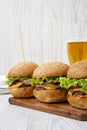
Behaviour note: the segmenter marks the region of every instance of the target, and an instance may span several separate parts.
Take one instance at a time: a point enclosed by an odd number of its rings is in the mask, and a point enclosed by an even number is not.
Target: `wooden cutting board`
[[[26,99],[19,99],[12,97],[10,98],[9,99],[10,104],[12,104],[28,108],[34,109],[36,110],[45,112],[57,115],[66,117],[79,120],[83,121],[87,121],[87,110],[82,110],[74,108],[67,103],[56,103],[52,104],[44,103],[39,102],[38,100],[34,98]]]

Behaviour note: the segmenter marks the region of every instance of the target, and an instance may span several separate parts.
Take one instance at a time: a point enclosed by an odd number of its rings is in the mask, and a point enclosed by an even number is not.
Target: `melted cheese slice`
[[[11,86],[11,88],[17,88],[21,85],[23,84],[20,82],[16,83],[16,84]]]
[[[47,90],[60,88],[60,86],[59,85],[51,84],[44,84],[40,86],[42,86],[42,87],[47,89]]]

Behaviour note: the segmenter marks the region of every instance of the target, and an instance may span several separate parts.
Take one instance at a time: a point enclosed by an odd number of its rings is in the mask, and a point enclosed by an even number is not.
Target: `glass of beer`
[[[68,54],[69,63],[72,64],[78,61],[83,60],[87,60],[87,42],[83,41],[85,42],[68,42],[67,46],[67,50]]]

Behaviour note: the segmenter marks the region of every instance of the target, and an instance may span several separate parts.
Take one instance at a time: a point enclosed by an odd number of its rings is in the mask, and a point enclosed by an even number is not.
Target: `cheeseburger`
[[[59,78],[63,76],[63,77],[66,76],[67,72],[69,66],[61,62],[48,62],[50,63],[45,63],[36,68],[34,72],[33,73],[33,78],[35,78],[31,80],[31,84],[35,84],[35,88],[33,92],[34,95],[39,101],[44,102],[49,102],[47,103],[56,102],[62,102],[66,101],[67,94],[67,90],[64,88],[62,88],[62,86],[60,84]]]
[[[64,85],[68,90],[69,88],[67,99],[70,104],[74,107],[82,109],[87,109],[87,60],[83,60],[75,63],[71,66],[70,67],[67,73],[67,77],[66,79],[62,79],[62,85]]]
[[[38,67],[38,65],[32,62],[21,62],[23,63],[19,63],[12,67],[8,73],[7,77],[7,81],[6,81],[9,86],[9,91],[14,97],[19,98],[26,98],[31,97],[33,96],[33,92],[34,86],[31,86],[30,82],[29,81],[31,78],[32,80],[32,75],[34,70]]]

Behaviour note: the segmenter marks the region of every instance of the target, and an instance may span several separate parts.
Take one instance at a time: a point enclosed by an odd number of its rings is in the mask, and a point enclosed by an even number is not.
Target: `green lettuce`
[[[43,82],[49,82],[47,83],[55,82],[59,82],[59,77],[44,77],[42,78],[35,78],[29,79],[30,84],[32,85],[39,84],[43,84]]]
[[[14,81],[19,80],[28,80],[31,85],[34,86],[36,84],[43,84],[43,82],[54,83],[59,82],[61,87],[67,89],[68,89],[72,86],[77,86],[77,85],[81,86],[84,91],[87,91],[87,78],[81,79],[73,79],[65,77],[60,77],[54,76],[56,77],[50,77],[36,78],[32,78],[32,76],[20,76],[22,77],[17,77],[9,78],[7,77],[6,83],[9,85],[10,84]]]
[[[62,87],[68,89],[72,86],[77,86],[77,85],[81,86],[84,91],[87,91],[87,79],[72,79],[64,77],[60,77],[59,80],[61,88]]]
[[[22,76],[20,77],[10,77],[12,78],[7,77],[6,84],[8,84],[8,85],[17,80],[26,80],[31,78],[33,76]]]
[[[87,91],[87,79],[86,78],[84,79],[72,79],[65,77],[45,77],[43,78],[35,78],[29,79],[29,81],[32,86],[36,84],[43,84],[43,82],[48,82],[49,83],[53,82],[54,83],[59,82],[62,89],[63,88],[68,89],[72,86],[77,86],[78,85],[82,87],[82,90]]]

